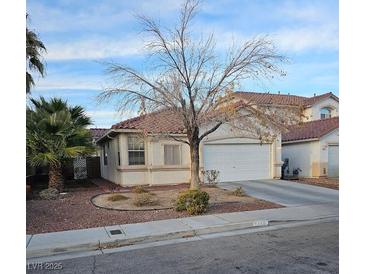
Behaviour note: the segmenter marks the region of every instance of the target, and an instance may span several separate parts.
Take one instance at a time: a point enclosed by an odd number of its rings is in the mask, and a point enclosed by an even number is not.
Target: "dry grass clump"
[[[136,194],[134,198],[133,204],[138,207],[148,206],[152,206],[159,205],[159,201],[155,196],[150,193],[139,193],[141,194]]]
[[[115,194],[113,195],[108,197],[107,200],[110,201],[114,202],[119,201],[125,200],[129,199],[129,198],[123,195],[119,194]]]
[[[237,187],[236,189],[230,192],[230,194],[238,197],[242,197],[246,196],[246,194],[242,187]]]
[[[137,194],[146,193],[150,192],[144,187],[146,186],[141,185],[137,185],[139,186],[135,186],[133,189],[133,192]]]

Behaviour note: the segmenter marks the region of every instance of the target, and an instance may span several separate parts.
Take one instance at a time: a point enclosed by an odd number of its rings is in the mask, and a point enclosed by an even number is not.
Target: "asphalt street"
[[[27,265],[27,273],[155,273],[281,273],[338,273],[338,221],[332,221],[327,223],[322,223],[247,234],[209,239],[134,250],[102,255],[70,259],[49,264],[33,264]],[[63,270],[46,270],[46,269],[61,268]]]

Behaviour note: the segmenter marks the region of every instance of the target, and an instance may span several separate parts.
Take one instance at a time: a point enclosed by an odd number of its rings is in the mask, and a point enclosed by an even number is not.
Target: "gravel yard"
[[[339,189],[339,179],[337,178],[301,178],[297,180],[292,180],[298,183],[308,184],[313,185],[334,189]]]
[[[26,207],[27,225],[26,230],[27,234],[32,234],[77,229],[96,227],[119,224],[136,223],[156,220],[186,217],[190,215],[186,212],[177,212],[173,209],[145,211],[120,211],[96,208],[90,201],[90,198],[98,194],[109,192],[113,187],[115,191],[115,185],[99,180],[97,183],[99,186],[71,191],[61,199],[55,200],[45,200],[33,199],[27,200]],[[252,198],[244,202],[215,204],[210,206],[207,214],[254,210],[283,207],[276,204]],[[150,190],[176,189],[177,192],[187,187],[186,185],[177,186],[151,187]],[[118,192],[128,192],[131,190],[126,188],[117,187]]]

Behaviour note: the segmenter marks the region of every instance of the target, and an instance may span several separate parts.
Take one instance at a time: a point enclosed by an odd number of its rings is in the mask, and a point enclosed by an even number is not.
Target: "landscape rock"
[[[59,191],[55,188],[47,188],[49,189],[42,190],[39,194],[40,198],[44,200],[54,200],[58,198],[59,196]]]

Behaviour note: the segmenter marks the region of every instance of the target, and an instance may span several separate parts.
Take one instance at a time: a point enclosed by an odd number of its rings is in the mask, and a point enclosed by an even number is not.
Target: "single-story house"
[[[167,132],[177,138],[186,138],[182,121],[178,119],[174,113],[168,110],[163,110],[143,115],[114,124],[97,142],[101,149],[101,177],[120,185],[129,186],[144,184],[154,185],[186,183],[190,182],[190,151],[188,145],[161,134]],[[228,125],[222,125],[218,130],[204,138],[200,148],[200,158],[201,170],[220,170],[219,181],[235,181],[257,179],[279,178],[281,174],[281,144],[280,135],[274,142],[261,144],[259,140],[239,135],[230,129]]]
[[[284,172],[284,176],[292,176],[296,169],[298,177],[319,177],[323,176],[332,177],[339,177],[339,117],[333,117],[331,118],[327,118],[306,122],[300,125],[291,127],[289,132],[282,134],[282,158],[284,162],[288,161],[288,166]]]

